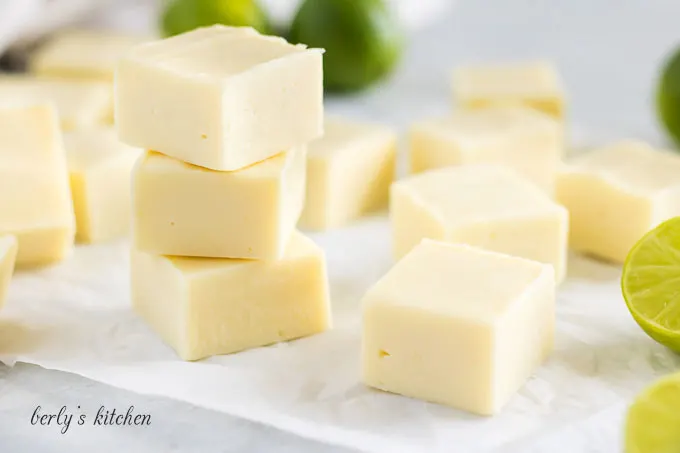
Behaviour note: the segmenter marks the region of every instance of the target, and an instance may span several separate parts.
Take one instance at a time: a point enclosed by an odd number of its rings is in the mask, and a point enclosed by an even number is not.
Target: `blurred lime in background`
[[[218,24],[233,26],[250,26],[264,34],[272,33],[270,22],[265,12],[255,0],[170,0],[162,13],[161,22],[162,33],[166,36],[170,36],[186,32],[202,26]]]
[[[397,20],[382,0],[305,0],[300,7],[292,24],[288,38],[293,42],[324,49],[324,86],[328,91],[343,92],[356,91],[367,87],[387,76],[394,69],[400,58],[403,48],[403,40]]]
[[[660,119],[670,136],[679,147],[680,145],[680,49],[677,49],[666,62],[662,72],[657,91],[657,96],[658,112]]]

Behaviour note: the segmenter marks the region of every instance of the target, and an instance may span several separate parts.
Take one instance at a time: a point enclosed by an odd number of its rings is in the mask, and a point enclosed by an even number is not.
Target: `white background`
[[[680,41],[680,4],[672,0],[575,0],[558,2],[543,0],[470,0],[458,2],[445,17],[414,34],[398,75],[382,86],[353,98],[328,99],[329,110],[388,123],[403,130],[410,122],[423,116],[449,110],[449,71],[458,62],[546,57],[556,60],[570,94],[570,112],[576,144],[590,144],[623,137],[638,137],[662,144],[663,138],[656,126],[653,103],[654,82],[663,56]],[[562,334],[554,360],[522,393],[520,403],[530,401],[529,408],[545,410],[531,413],[515,429],[532,434],[488,451],[619,452],[621,416],[630,397],[651,379],[678,367],[678,360],[647,339],[629,319],[617,290],[618,269],[572,259],[571,280],[562,291],[560,315]],[[324,451],[317,444],[271,429],[161,398],[140,396],[61,373],[20,365],[13,369],[0,369],[0,451],[41,451],[70,452],[119,449],[134,451]],[[121,304],[114,312],[68,320],[77,326],[85,321],[94,341],[109,339],[134,347],[134,341],[154,341],[135,330],[139,337],[116,338],[116,332],[99,335],[112,315],[136,323],[125,307],[125,280],[116,267],[124,261],[124,245],[80,248],[71,262],[36,275],[19,275],[0,328],[0,344],[18,349],[16,355],[34,353],[41,347],[37,330],[31,346],[21,317],[31,315],[47,326],[54,317],[86,313],[73,300]],[[329,354],[338,354],[337,363],[351,363],[336,372],[352,374],[352,348],[358,341],[348,310],[368,284],[389,266],[384,256],[389,241],[382,220],[373,219],[332,234],[314,237],[327,248],[336,306],[347,321],[332,335],[343,338]],[[102,404],[118,407],[134,406],[157,417],[154,425],[143,432],[127,428],[75,430],[63,437],[55,429],[30,426],[30,415],[37,403],[55,410],[62,405],[95,408]],[[411,451],[417,451],[419,445],[434,449],[436,439],[457,428],[465,416],[433,406],[407,406],[418,416],[405,425],[395,423],[394,437],[410,436]],[[358,426],[354,438],[343,439],[343,443],[381,445],[365,440]],[[391,397],[384,408],[398,413],[404,408],[399,397]],[[441,451],[469,451],[459,444],[438,445]],[[476,426],[467,431],[491,438],[496,430],[486,432]],[[69,343],[62,338],[49,339],[54,349]],[[49,302],[60,311],[47,317]],[[242,354],[238,360],[246,364],[254,355]],[[552,407],[548,400],[571,403]],[[128,20],[109,16],[103,22]],[[330,383],[334,377],[317,370]],[[41,307],[45,310],[32,312],[26,307]],[[474,444],[471,434],[460,436]],[[570,373],[557,372],[564,365]],[[257,353],[263,357],[278,351]],[[374,252],[362,256],[362,249]],[[435,418],[444,424],[430,424]]]

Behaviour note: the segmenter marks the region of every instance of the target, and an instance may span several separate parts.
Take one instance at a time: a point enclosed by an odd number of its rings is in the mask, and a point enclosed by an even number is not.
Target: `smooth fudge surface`
[[[15,237],[11,235],[0,236],[0,309],[4,306],[9,286],[14,269],[18,247],[18,243]]]
[[[300,227],[316,230],[323,230],[342,226],[366,214],[386,206],[389,194],[389,187],[394,178],[396,151],[396,132],[385,126],[361,122],[337,117],[327,117],[324,124],[324,136],[310,143],[308,150],[307,167],[307,186],[305,206],[300,221]]]
[[[131,145],[160,152],[183,161],[215,170],[228,171],[238,170],[271,157],[287,149],[304,144],[320,136],[323,128],[322,50],[288,43],[282,38],[261,35],[250,28],[215,25],[194,30],[181,35],[137,46],[121,60],[116,73],[116,123],[121,139]]]
[[[116,64],[125,53],[134,47],[150,39],[149,37],[126,33],[98,30],[76,29],[69,29],[56,34],[30,55],[29,68],[33,74],[51,77],[100,80],[112,82]]]
[[[66,133],[64,138],[67,160],[69,168],[71,191],[76,219],[76,240],[83,243],[92,243],[110,240],[125,235],[129,232],[131,220],[131,173],[137,159],[141,154],[141,150],[125,145],[118,140],[115,130],[111,127],[100,127]]]
[[[648,231],[663,221],[680,214],[680,157],[670,152],[655,149],[649,145],[638,141],[625,140],[583,154],[567,162],[561,170],[557,184],[556,199],[570,211],[570,247],[615,262],[623,262],[632,246]]]
[[[452,84],[454,102],[460,107],[467,109],[486,108],[492,106],[516,104],[531,107],[559,118],[564,116],[566,103],[563,84],[557,70],[554,65],[546,61],[527,61],[525,62],[481,63],[460,66],[454,70]]]
[[[495,414],[501,409],[549,354],[553,347],[555,283],[552,267],[536,262],[466,246],[423,240],[368,291],[363,300],[362,373],[364,382],[371,387],[445,405],[483,415]]]
[[[113,96],[110,83],[59,79],[44,77],[22,76],[11,75],[13,76],[0,76],[0,103],[11,105],[37,104],[50,102],[54,104],[58,112],[61,127],[65,130],[72,130],[110,123],[112,118]]]
[[[562,280],[566,272],[569,215],[566,209],[553,201],[536,186],[510,169],[502,166],[485,164],[471,164],[428,171],[395,182],[391,189],[390,211],[394,253],[397,258],[404,256],[424,238],[428,238],[453,243],[464,243],[494,251],[526,258],[553,265],[558,283]]]
[[[514,169],[552,195],[557,169],[563,154],[563,127],[554,119],[540,112],[525,107],[497,107],[475,111],[460,111],[448,116],[422,120],[411,126],[409,137],[410,145],[409,156],[411,172],[416,173],[431,169],[471,163],[489,163],[505,165]]]
[[[0,195],[0,234],[10,234],[16,236],[19,244],[17,266],[29,266],[49,264],[63,259],[70,252],[74,240],[75,224],[69,186],[69,178],[61,131],[59,127],[57,113],[50,104],[20,107],[0,107]]]
[[[305,191],[306,146],[300,146],[239,171],[229,172],[214,171],[189,164],[155,152],[149,152],[141,156],[133,172],[133,235],[135,247],[151,253],[170,255],[231,258],[278,259],[282,257],[303,208]]]
[[[227,354],[319,333],[331,327],[331,316],[324,250],[296,231],[289,244],[286,253],[280,260],[268,261],[175,257],[160,256],[133,250],[131,263],[132,275],[132,301],[134,309],[167,344],[184,360],[198,360],[212,355]]]

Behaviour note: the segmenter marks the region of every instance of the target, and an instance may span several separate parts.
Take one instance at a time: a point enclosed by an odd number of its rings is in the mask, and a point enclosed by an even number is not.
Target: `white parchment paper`
[[[679,359],[647,338],[632,321],[619,294],[618,269],[574,256],[570,263],[570,276],[559,292],[556,352],[497,418],[480,418],[455,410],[365,388],[359,381],[360,312],[358,303],[365,290],[391,266],[388,223],[384,217],[374,217],[337,232],[311,235],[327,252],[336,328],[326,333],[285,344],[192,363],[182,362],[136,317],[129,307],[128,247],[126,243],[78,248],[70,261],[43,271],[17,274],[12,285],[8,304],[0,325],[0,348],[5,362],[21,361],[69,372],[140,393],[162,395],[269,424],[307,437],[375,452],[472,452],[617,451],[623,413],[630,399],[645,384],[680,365]]]

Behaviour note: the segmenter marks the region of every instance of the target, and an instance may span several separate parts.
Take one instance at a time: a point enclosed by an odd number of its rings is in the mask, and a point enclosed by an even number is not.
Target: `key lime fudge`
[[[282,38],[261,35],[250,28],[215,25],[135,47],[121,60],[116,73],[116,123],[121,139],[130,145],[153,150],[192,164],[220,171],[233,171],[264,160],[292,147],[309,142],[322,134],[323,116],[322,51],[288,43]]]
[[[111,87],[109,83],[90,81],[66,80],[40,77],[11,75],[13,76],[0,76],[0,98],[3,104],[53,103],[58,111],[61,128],[67,131],[111,123],[112,116],[113,100]]]
[[[566,273],[568,226],[569,222],[567,210],[553,201],[538,188],[509,168],[487,164],[472,164],[429,171],[395,182],[391,189],[390,212],[394,253],[397,258],[402,257],[424,238],[434,239],[452,243],[464,243],[549,264],[554,268],[556,281],[560,282]]]
[[[319,333],[329,328],[331,324],[329,297],[325,258],[322,250],[308,238],[295,232],[281,260],[268,261],[177,257],[164,256],[133,250],[131,259],[132,279],[132,301],[134,309],[146,320],[153,330],[185,360],[196,360],[218,354],[226,354]]]
[[[505,165],[514,169],[550,194],[553,192],[556,172],[563,153],[563,127],[553,118],[538,111],[523,107],[496,107],[475,111],[459,111],[447,116],[422,120],[412,125],[409,136],[410,147],[409,154],[410,167],[412,174],[436,168],[473,163],[491,163]]]
[[[92,243],[106,241],[125,235],[129,232],[131,220],[131,189],[130,191],[132,169],[142,150],[120,143],[113,127],[97,127],[66,133],[64,137],[66,153],[69,170],[71,191],[76,219],[76,240],[83,243]]]
[[[304,202],[306,148],[301,146],[239,171],[224,172],[210,170],[189,164],[155,152],[149,152],[141,157],[133,172],[133,238],[135,247],[139,250],[166,255],[261,259],[281,259],[301,212]]]
[[[394,178],[397,136],[394,131],[385,126],[337,117],[328,116],[325,120],[323,137],[309,144],[307,163],[307,185],[305,206],[300,221],[300,227],[316,230],[323,230],[343,226],[365,214],[387,206],[389,187]]]
[[[30,72],[36,75],[57,78],[67,78],[81,80],[97,80],[112,83],[116,64],[125,54],[135,46],[149,40],[149,37],[116,31],[81,29],[68,29],[57,33],[35,51],[31,53],[28,64]]]
[[[18,246],[16,238],[10,235],[0,236],[0,309],[4,306],[9,286],[14,269]]]
[[[565,114],[565,91],[559,74],[554,65],[547,61],[526,61],[524,62],[482,63],[463,65],[454,70],[452,80],[452,91],[455,105],[464,109],[477,109],[503,105],[524,105],[544,112],[557,118],[562,118]]]
[[[583,154],[567,162],[559,174],[555,198],[570,211],[570,247],[613,262],[623,262],[632,246],[648,231],[666,219],[680,215],[680,157],[675,154],[656,149],[642,142],[631,140],[624,140]]]
[[[368,291],[363,300],[362,379],[370,387],[441,404],[483,415],[497,414],[545,359],[553,348],[555,316],[555,280],[551,266],[528,260],[466,246],[443,243],[426,239],[414,248]]]
[[[16,236],[19,246],[16,262],[20,267],[43,265],[60,261],[68,255],[72,248],[75,232],[75,223],[69,185],[69,177],[61,132],[59,126],[57,112],[51,104],[6,107],[0,105],[0,195],[0,235],[9,234]]]

